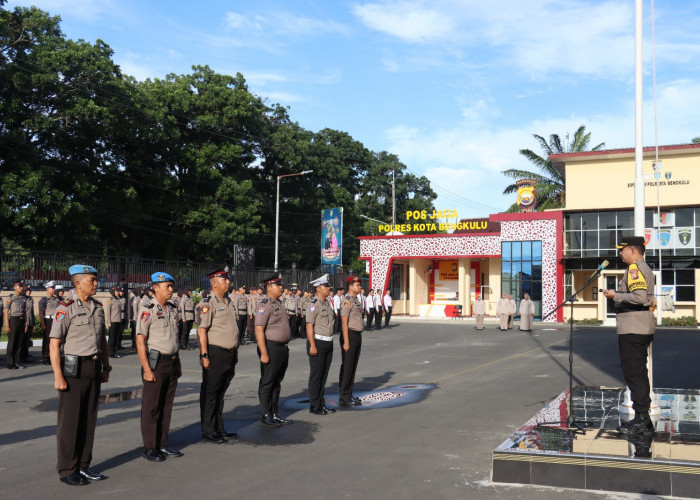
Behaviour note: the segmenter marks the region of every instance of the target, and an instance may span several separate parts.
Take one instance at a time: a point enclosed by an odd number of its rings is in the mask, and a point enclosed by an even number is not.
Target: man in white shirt
[[[375,309],[374,290],[370,289],[368,294],[365,299],[365,309],[367,316],[367,325],[366,330],[370,330],[372,326],[372,323],[374,319],[376,308]]]
[[[389,326],[389,322],[392,314],[393,302],[389,289],[387,289],[384,296],[383,301],[384,310],[385,316],[385,321],[384,325],[387,329]]]
[[[344,288],[337,288],[335,296],[333,298],[333,310],[335,318],[334,331],[341,334],[341,328],[340,311],[342,298],[344,294]]]

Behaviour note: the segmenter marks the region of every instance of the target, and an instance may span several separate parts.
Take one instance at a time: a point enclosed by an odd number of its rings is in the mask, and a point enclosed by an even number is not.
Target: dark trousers
[[[647,361],[648,346],[652,343],[654,335],[628,334],[618,335],[618,340],[621,364],[625,381],[630,390],[635,413],[648,413],[651,405],[648,371],[646,365]]]
[[[339,396],[341,400],[349,400],[353,395],[355,374],[361,351],[362,337],[362,333],[354,330],[349,330],[349,350],[346,352],[343,348],[343,336],[341,335],[339,339],[341,347],[341,365],[339,375]]]
[[[6,363],[7,367],[11,367],[20,362],[20,358],[19,358],[21,346],[24,338],[25,321],[23,317],[11,317],[9,319],[9,323],[10,329],[8,333],[8,341],[6,353]]]
[[[29,348],[31,341],[31,337],[33,330],[34,324],[28,326],[27,331],[23,333],[21,342],[20,347],[19,358],[21,363],[28,363],[29,357]]]
[[[239,313],[239,317],[237,321],[238,332],[239,336],[239,344],[243,344],[245,337],[248,317],[247,312]]]
[[[91,463],[101,382],[101,360],[81,359],[79,377],[75,378],[67,377],[68,389],[64,391],[59,391],[59,399],[57,419],[57,442],[58,453],[57,470],[60,477],[64,477],[83,467],[88,467]]]
[[[261,376],[259,384],[259,398],[262,415],[269,414],[274,415],[279,413],[279,399],[281,388],[281,383],[285,375],[288,366],[289,350],[287,345],[266,339],[266,344],[270,363],[266,364],[261,363],[260,368]],[[258,348],[258,357],[261,354]]]
[[[379,307],[375,309],[375,319],[376,329],[378,330],[382,328],[381,322],[382,320],[382,309],[383,308]]]
[[[334,332],[338,333],[342,333],[342,323],[341,318],[339,313],[335,313],[334,324]]]
[[[385,319],[384,326],[387,327],[388,327],[392,313],[392,311],[393,307],[388,307],[386,311],[385,312]]]
[[[136,321],[132,320],[131,322],[130,320],[131,341],[131,348],[135,349],[136,347]]]
[[[208,350],[210,361],[209,370],[203,370],[203,375],[200,396],[201,424],[203,434],[224,433],[223,410],[223,405],[225,393],[235,375],[235,369],[238,359],[237,349],[232,351],[210,344]]]
[[[376,308],[370,308],[368,313],[367,314],[367,329],[370,329],[374,320],[376,310],[374,309]]]
[[[108,333],[109,339],[108,347],[110,356],[114,356],[118,351],[121,347],[121,341],[123,326],[121,322],[113,322],[110,326]]]
[[[317,409],[325,407],[324,390],[328,375],[333,356],[333,342],[315,339],[315,343],[317,348],[317,354],[314,356],[309,355],[309,363],[310,369],[308,387],[310,408]],[[309,354],[310,347],[310,343],[307,339],[307,354]]]
[[[189,337],[192,326],[194,322],[193,320],[180,321],[179,340],[178,340],[180,348],[185,348],[189,347]]]
[[[42,361],[49,361],[49,342],[50,344],[49,336],[52,326],[53,322],[53,318],[45,318],[45,328],[43,333],[42,342]]]
[[[173,360],[169,358],[164,360],[163,356],[159,361],[154,372],[156,376],[156,382],[144,382],[142,397],[141,422],[141,431],[145,448],[156,449],[169,446],[169,431],[174,398],[178,379],[181,375],[181,365],[179,357]],[[143,368],[141,372],[143,378]]]

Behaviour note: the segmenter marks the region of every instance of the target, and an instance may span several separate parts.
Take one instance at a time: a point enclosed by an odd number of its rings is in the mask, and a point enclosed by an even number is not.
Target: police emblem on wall
[[[521,212],[533,212],[536,205],[536,201],[535,188],[538,180],[529,178],[527,179],[523,179],[516,181],[516,186],[518,187],[516,204],[517,204]]]

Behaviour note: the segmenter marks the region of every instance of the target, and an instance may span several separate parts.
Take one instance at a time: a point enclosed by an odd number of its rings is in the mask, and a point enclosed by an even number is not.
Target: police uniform
[[[57,307],[60,303],[60,299],[55,294],[50,296],[46,296],[40,299],[38,306],[41,325],[43,330],[42,347],[42,364],[50,364],[49,353],[49,336]],[[50,281],[44,285],[47,290],[50,288],[55,290],[55,281]]]
[[[25,334],[27,334],[27,323],[29,315],[28,309],[29,305],[26,295],[21,292],[12,294],[5,300],[5,321],[8,334],[8,342],[6,352],[6,365],[8,369],[24,368],[20,363],[20,356]],[[23,287],[23,282],[17,281],[13,285]]]
[[[238,325],[239,340],[239,344],[243,344],[245,340],[245,336],[247,324],[248,312],[248,297],[245,293],[245,287],[240,287],[239,290],[243,288],[243,292],[238,294],[235,298],[235,302],[237,310],[238,318],[237,327]]]
[[[109,341],[108,339],[109,353],[110,357],[122,357],[118,354],[119,342],[121,336],[120,331],[122,328],[122,308],[121,303],[118,297],[116,297],[116,291],[117,287],[112,288],[112,295],[107,301],[105,308],[105,317],[108,330]]]
[[[227,434],[224,427],[223,412],[224,396],[235,374],[235,368],[238,361],[238,319],[236,305],[226,296],[222,299],[213,292],[200,303],[200,321],[198,325],[198,335],[201,350],[200,359],[209,358],[209,369],[202,369],[202,381],[200,394],[201,425],[203,438],[207,441],[218,443],[226,442],[226,437],[235,437],[233,433]],[[208,278],[221,277],[228,277],[228,266],[209,273]]]
[[[344,333],[339,337],[341,348],[341,365],[339,375],[339,403],[344,406],[361,404],[360,399],[353,396],[355,374],[361,351],[363,324],[362,312],[360,303],[358,297],[347,293],[341,304],[340,314],[341,318],[348,317],[348,338],[349,348],[347,353],[343,347],[344,343]],[[361,281],[359,277],[350,276],[346,281],[348,284]]]
[[[326,407],[324,395],[324,390],[333,356],[333,312],[328,301],[315,296],[309,300],[306,312],[307,353],[309,357],[309,365],[310,369],[308,387],[310,407],[310,412],[317,415],[325,415],[335,410]],[[330,287],[327,274],[310,283],[313,287],[325,286]],[[316,354],[312,356],[310,351],[312,346],[317,350]]]
[[[58,306],[50,334],[52,340],[51,360],[55,378],[58,382],[65,380],[67,389],[59,391],[57,426],[58,455],[57,470],[62,482],[73,485],[87,484],[87,479],[98,480],[106,478],[88,469],[91,462],[101,383],[111,370],[106,350],[105,323],[104,311],[101,303],[90,297],[84,302],[78,298],[76,290],[71,299],[65,300]],[[76,356],[77,363],[77,373],[73,376],[64,376],[58,347],[62,344],[65,358]],[[97,275],[97,270],[91,266],[75,265],[69,268],[70,275]],[[52,339],[57,339],[61,342],[54,343]],[[103,376],[103,370],[108,373]]]
[[[635,414],[635,419],[618,427],[619,432],[628,433],[653,431],[653,425],[649,419],[650,397],[650,387],[647,366],[647,356],[648,348],[654,338],[656,323],[653,313],[650,309],[654,304],[655,278],[651,268],[644,262],[643,257],[629,264],[613,298],[617,320],[617,330],[621,363],[625,380],[630,390]],[[644,248],[644,237],[625,237],[617,248],[622,249],[627,246],[633,246]]]
[[[31,337],[36,323],[36,319],[34,311],[34,301],[32,296],[31,296],[27,285],[25,285],[26,309],[26,331],[23,337],[20,349],[20,363],[27,364],[29,361],[29,349],[31,342]]]
[[[178,379],[182,374],[178,350],[177,326],[178,322],[177,306],[173,302],[167,301],[162,305],[155,299],[142,309],[139,319],[140,326],[138,335],[144,337],[144,344],[137,340],[137,350],[142,367],[141,372],[144,385],[142,398],[141,429],[144,445],[143,457],[150,461],[161,462],[167,457],[174,457],[183,455],[180,451],[168,447],[169,441],[169,432],[172,410]],[[174,283],[173,277],[166,272],[157,272],[151,276],[152,283]],[[155,375],[155,380],[151,381],[145,380],[146,373]]]
[[[182,296],[178,307],[181,326],[180,332],[179,345],[181,349],[189,348],[189,337],[194,321],[194,317],[195,307],[194,302],[190,295],[190,290],[186,289]]]
[[[136,345],[136,325],[138,317],[139,307],[140,302],[144,292],[143,289],[136,289],[133,296],[130,301],[130,306],[131,318],[130,322],[131,330],[131,347],[135,349]]]
[[[301,339],[306,337],[306,315],[311,297],[307,297],[307,293],[302,293],[298,300],[299,317],[298,322],[298,333]]]
[[[285,375],[288,365],[289,351],[288,344],[291,339],[291,333],[289,321],[284,307],[281,301],[272,299],[266,295],[261,300],[258,306],[255,319],[255,329],[261,328],[264,334],[264,338],[256,338],[258,342],[258,355],[261,356],[260,341],[264,343],[270,362],[260,364],[261,377],[259,384],[259,398],[261,409],[261,422],[266,426],[276,427],[282,424],[292,423],[292,421],[279,415],[279,399],[281,388],[281,383]],[[265,286],[282,285],[282,281],[276,274],[264,281]]]

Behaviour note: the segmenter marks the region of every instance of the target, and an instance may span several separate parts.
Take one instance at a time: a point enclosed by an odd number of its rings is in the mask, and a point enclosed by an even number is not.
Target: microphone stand
[[[599,277],[603,269],[601,266],[591,275],[586,283],[580,288],[574,292],[555,308],[542,318],[543,321],[568,303],[570,304],[570,321],[569,344],[569,370],[568,374],[569,380],[569,390],[568,401],[569,413],[565,421],[542,422],[537,424],[537,428],[566,424],[567,428],[566,430],[573,434],[581,433],[585,435],[586,431],[585,428],[589,423],[585,421],[579,423],[575,417],[572,406],[573,380],[573,336],[574,328],[573,326],[574,304],[577,300],[577,295],[585,289]]]

